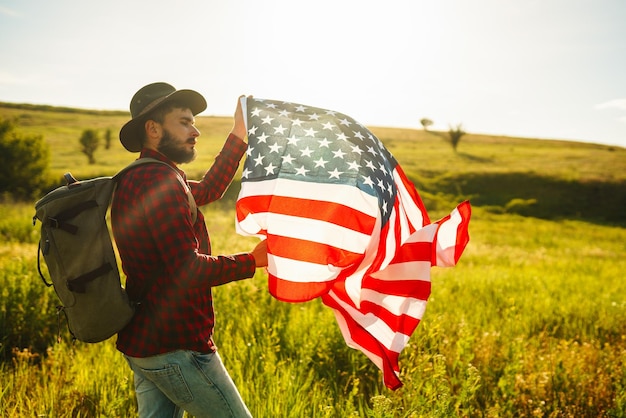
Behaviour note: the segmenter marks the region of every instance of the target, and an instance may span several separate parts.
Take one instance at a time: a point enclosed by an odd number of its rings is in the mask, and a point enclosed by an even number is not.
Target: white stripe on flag
[[[418,243],[420,242],[433,243],[435,235],[437,232],[440,224],[433,223],[428,225],[427,225],[420,229],[416,231],[407,239],[406,243]]]
[[[416,228],[423,226],[424,222],[424,218],[423,214],[421,210],[415,203],[412,198],[410,194],[405,187],[401,177],[397,170],[393,170],[393,177],[398,189],[399,198],[398,199],[401,203],[408,217]]]
[[[377,198],[366,193],[357,188],[352,185],[316,183],[299,181],[281,178],[257,182],[247,181],[242,181],[241,190],[238,199],[257,196],[281,196],[286,197],[337,203],[351,208],[374,217],[379,211]]]
[[[371,276],[377,279],[384,280],[410,281],[417,280],[430,281],[431,267],[430,259],[429,261],[411,261],[399,263],[394,263],[389,265],[383,270],[371,273]]]
[[[406,315],[419,320],[421,319],[425,312],[427,301],[403,296],[398,296],[381,293],[370,289],[362,289],[361,301],[368,301],[382,307],[397,316]]]
[[[241,103],[242,112],[245,128],[247,134],[248,128],[248,120],[247,113],[248,115],[247,108],[247,98],[244,94],[239,99],[240,105]]]
[[[310,282],[319,283],[333,280],[338,276],[342,269],[331,265],[324,265],[298,260],[294,260],[278,256],[268,253],[268,270],[276,273],[276,277],[296,283],[305,283]],[[280,266],[279,270],[276,266]]]
[[[266,228],[267,222],[266,223],[267,212],[258,212],[260,213],[249,214],[242,220],[235,223],[236,232],[241,235],[256,235],[262,230]],[[261,236],[265,237],[265,235],[257,235]]]
[[[267,230],[270,235],[294,238],[324,244],[356,253],[363,253],[370,240],[370,236],[332,223],[318,220],[271,213],[267,216],[269,226]]]

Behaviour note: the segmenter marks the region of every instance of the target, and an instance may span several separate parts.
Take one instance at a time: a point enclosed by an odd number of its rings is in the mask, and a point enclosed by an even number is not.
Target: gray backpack
[[[133,316],[136,306],[148,291],[151,283],[147,283],[138,301],[131,301],[121,284],[120,275],[106,217],[118,179],[127,171],[140,165],[150,163],[160,163],[172,167],[161,161],[150,158],[140,158],[112,177],[100,177],[79,182],[69,173],[65,174],[66,185],[53,190],[36,202],[33,224],[41,220],[41,232],[37,261],[39,273],[46,286],[53,286],[62,305],[58,306],[58,314],[65,313],[71,336],[80,341],[94,343],[108,339],[126,326]],[[187,192],[194,224],[198,213],[192,194]],[[40,255],[43,255],[52,283],[47,281],[41,269]],[[185,181],[179,174],[179,181]]]

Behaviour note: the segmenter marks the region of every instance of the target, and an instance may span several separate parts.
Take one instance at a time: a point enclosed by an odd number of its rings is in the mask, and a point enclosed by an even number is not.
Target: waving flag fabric
[[[395,159],[371,132],[353,119],[341,113],[303,105],[271,100],[243,98],[249,143],[236,210],[236,229],[241,234],[267,238],[269,290],[276,299],[289,302],[303,302],[318,297],[333,310],[346,343],[364,353],[382,370],[385,385],[393,390],[400,387],[398,357],[421,320],[431,289],[430,266],[454,266],[469,240],[468,227],[471,211],[469,202],[463,202],[448,216],[432,224],[420,196]]]

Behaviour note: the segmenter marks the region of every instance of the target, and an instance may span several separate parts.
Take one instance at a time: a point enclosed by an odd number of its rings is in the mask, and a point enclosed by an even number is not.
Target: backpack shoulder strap
[[[121,170],[116,174],[113,177],[116,183],[122,175],[128,171],[141,165],[155,163],[161,164],[166,166],[176,173],[178,179],[184,187],[187,193],[190,208],[192,217],[192,224],[195,224],[197,217],[197,206],[189,185],[185,181],[178,171],[173,167],[169,164],[163,161],[154,158],[148,157],[144,157],[136,160]]]
[[[145,158],[140,158],[134,161],[114,175],[113,178],[116,184],[121,176],[128,171],[141,165],[155,163],[162,164],[173,170],[176,174],[178,179],[186,190],[192,217],[192,224],[195,224],[197,217],[197,206],[189,185],[185,181],[178,171],[169,164],[157,159],[149,157],[143,157]],[[154,284],[158,275],[158,274],[148,278],[139,294],[140,296],[138,300],[133,302],[138,305],[145,298],[148,291]]]

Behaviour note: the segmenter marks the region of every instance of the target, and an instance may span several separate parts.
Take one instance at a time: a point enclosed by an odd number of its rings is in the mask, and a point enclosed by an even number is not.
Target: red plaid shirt
[[[138,167],[125,174],[118,184],[111,210],[112,228],[127,279],[127,290],[131,300],[136,300],[145,294],[132,321],[118,334],[117,349],[132,357],[145,357],[179,349],[186,349],[207,353],[215,350],[212,340],[214,316],[211,287],[250,277],[255,274],[255,260],[249,253],[226,256],[212,256],[209,237],[203,214],[198,209],[197,220],[193,225],[188,199],[184,186],[173,170],[160,164],[147,164]],[[247,146],[241,139],[230,135],[213,165],[199,182],[188,181],[198,207],[220,198],[230,184]],[[155,151],[144,149],[140,157],[152,157],[171,163],[167,158]],[[149,289],[145,289],[146,281],[156,277],[156,281]],[[184,171],[178,170],[185,180]]]

